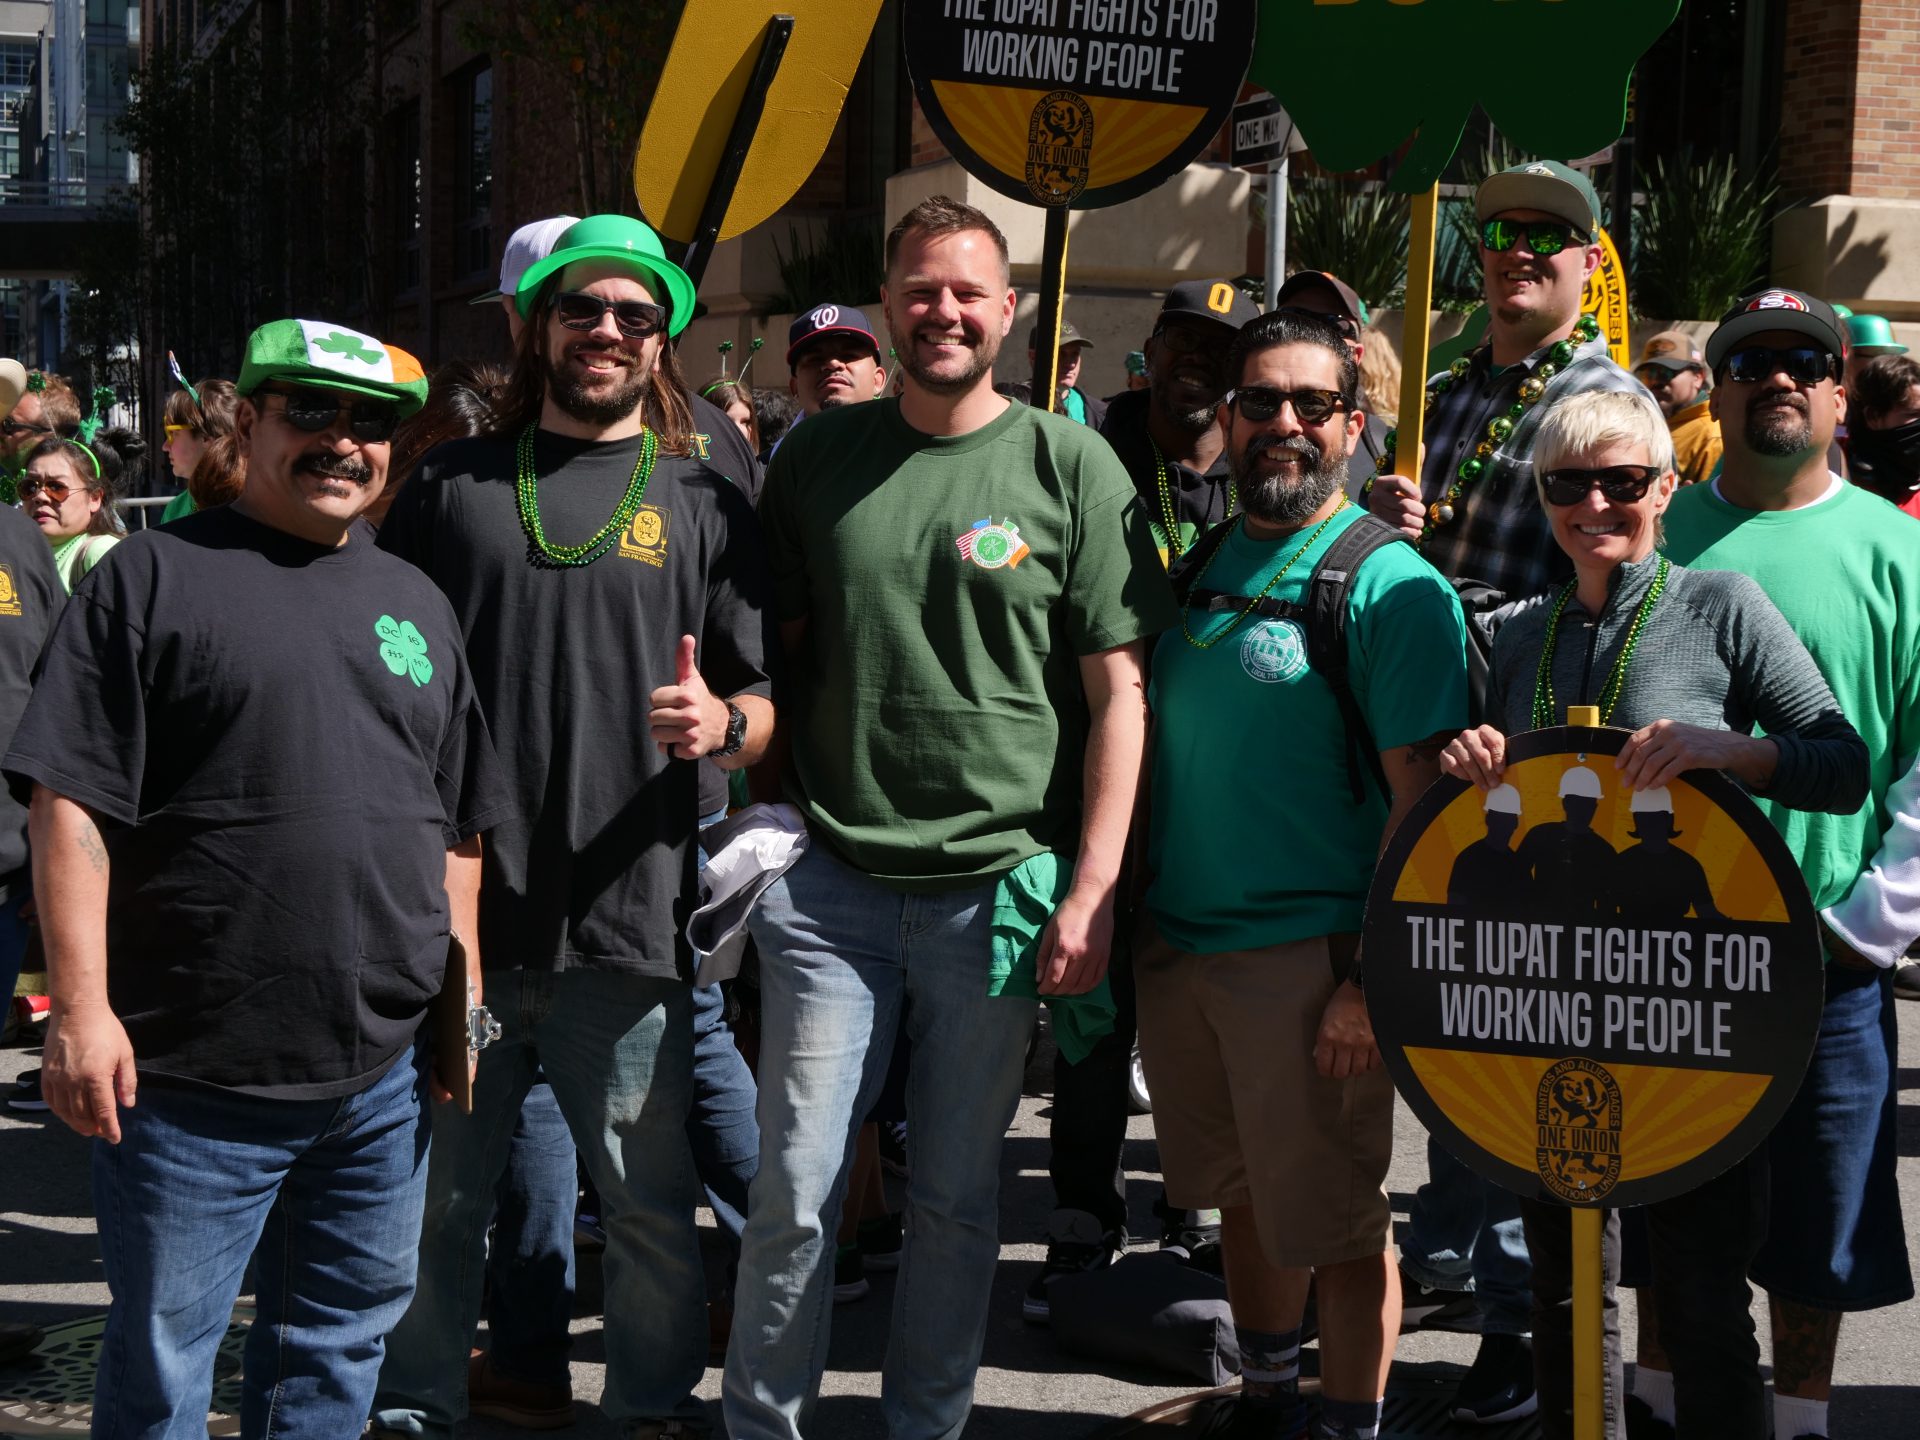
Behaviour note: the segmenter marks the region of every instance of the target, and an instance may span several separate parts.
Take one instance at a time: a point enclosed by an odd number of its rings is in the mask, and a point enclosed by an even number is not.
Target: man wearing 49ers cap
[[[1813,656],[1871,755],[1869,799],[1844,816],[1785,810],[1756,795],[1794,852],[1819,910],[1827,955],[1825,1003],[1812,1061],[1793,1103],[1771,1136],[1771,1186],[1766,1235],[1751,1263],[1751,1278],[1769,1292],[1773,1327],[1774,1433],[1787,1439],[1828,1434],[1826,1407],[1842,1312],[1896,1305],[1914,1295],[1894,1167],[1897,1069],[1890,968],[1920,936],[1920,561],[1920,538],[1888,502],[1833,475],[1826,456],[1848,400],[1841,380],[1848,333],[1830,304],[1800,291],[1774,287],[1741,299],[1708,339],[1705,359],[1716,380],[1710,400],[1726,446],[1719,478],[1678,492],[1667,513],[1665,554],[1688,568],[1738,570],[1758,579]]]
[[[797,317],[790,326],[787,362],[791,373],[790,390],[807,418],[826,410],[879,398],[885,384],[885,368],[880,362],[880,345],[865,315],[856,308],[829,302],[819,305]]]

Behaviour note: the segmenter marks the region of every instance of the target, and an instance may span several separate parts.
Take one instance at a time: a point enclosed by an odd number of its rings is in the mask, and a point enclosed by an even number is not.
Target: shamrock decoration
[[[1475,104],[1482,106],[1501,134],[1529,154],[1568,159],[1596,153],[1619,138],[1624,127],[1628,87],[1635,62],[1674,20],[1680,0],[1416,0],[1260,0],[1257,37],[1249,78],[1278,96],[1322,167],[1331,171],[1358,171],[1392,155],[1412,137],[1388,184],[1402,193],[1421,193],[1437,180],[1453,156]],[[1300,65],[1301,54],[1360,56],[1373,83],[1365,104],[1355,104],[1350,74],[1344,67]]]
[[[411,621],[396,621],[389,615],[381,615],[373,628],[381,641],[380,656],[394,675],[409,675],[415,687],[424,686],[432,678],[433,666],[427,655],[427,641]]]
[[[384,357],[384,352],[379,347],[368,345],[358,336],[337,330],[313,343],[313,348],[324,352],[358,360],[371,366],[378,366]]]

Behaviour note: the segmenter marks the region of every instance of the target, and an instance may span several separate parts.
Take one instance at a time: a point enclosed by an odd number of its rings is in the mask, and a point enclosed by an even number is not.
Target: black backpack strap
[[[1348,779],[1355,804],[1365,799],[1363,764],[1384,795],[1391,796],[1371,733],[1351,688],[1345,636],[1349,597],[1355,572],[1367,558],[1387,546],[1407,539],[1399,530],[1373,516],[1365,515],[1338,535],[1318,562],[1309,580],[1306,608],[1306,640],[1309,663],[1332,689],[1345,723]]]
[[[1178,600],[1183,606],[1198,602],[1190,598],[1195,583],[1208,563],[1231,534],[1237,520],[1233,516],[1209,528],[1196,542],[1171,568],[1169,578]]]

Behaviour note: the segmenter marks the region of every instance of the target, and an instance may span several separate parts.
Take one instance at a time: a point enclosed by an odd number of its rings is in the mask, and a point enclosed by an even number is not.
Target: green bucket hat
[[[1896,341],[1889,322],[1885,317],[1871,314],[1850,314],[1845,321],[1853,353],[1872,356],[1908,353],[1908,347]]]
[[[287,319],[263,324],[250,335],[235,390],[247,397],[268,381],[281,381],[393,401],[401,418],[408,418],[425,406],[429,385],[420,362],[408,352],[342,325],[313,320]]]
[[[524,320],[544,280],[572,263],[590,260],[609,260],[623,263],[647,281],[658,296],[662,290],[669,311],[668,334],[677,337],[692,320],[696,297],[694,284],[684,271],[668,260],[658,235],[649,227],[635,218],[613,214],[590,215],[576,222],[560,235],[551,253],[524,271],[515,292],[516,309]]]

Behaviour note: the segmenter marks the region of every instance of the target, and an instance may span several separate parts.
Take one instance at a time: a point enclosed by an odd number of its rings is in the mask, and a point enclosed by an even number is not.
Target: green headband
[[[97,480],[105,480],[97,454],[91,449],[89,445],[77,439],[68,438],[65,443],[79,449],[86,455],[90,462]]]

